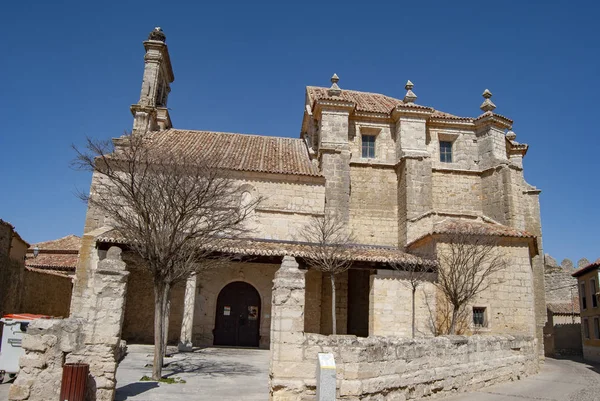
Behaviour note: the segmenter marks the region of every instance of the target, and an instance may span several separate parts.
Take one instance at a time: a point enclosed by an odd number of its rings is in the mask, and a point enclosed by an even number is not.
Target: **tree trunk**
[[[337,334],[336,310],[336,300],[335,281],[335,277],[333,273],[330,273],[331,286],[332,290],[332,300],[331,304],[332,310],[332,333],[333,335]]]
[[[164,283],[155,281],[154,284],[155,304],[154,317],[154,354],[152,374],[152,380],[160,380],[162,376],[162,370],[164,358],[164,325],[165,285]]]
[[[169,333],[169,328],[170,310],[171,306],[170,291],[171,287],[169,283],[165,287],[165,300],[166,302],[164,306],[165,307],[163,317],[164,321],[163,332],[163,348],[164,356],[167,356],[167,348]]]
[[[413,286],[412,291],[412,337],[414,340],[415,336],[415,299],[416,287]]]
[[[456,326],[459,309],[455,307],[453,307],[452,315],[451,320],[449,331],[449,334],[453,334],[452,335],[456,334]]]

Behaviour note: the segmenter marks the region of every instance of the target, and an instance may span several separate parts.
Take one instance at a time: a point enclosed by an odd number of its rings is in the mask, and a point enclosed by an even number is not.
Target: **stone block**
[[[30,386],[23,385],[11,384],[11,385],[9,389],[8,399],[11,401],[17,401],[26,400],[29,398],[30,392]]]

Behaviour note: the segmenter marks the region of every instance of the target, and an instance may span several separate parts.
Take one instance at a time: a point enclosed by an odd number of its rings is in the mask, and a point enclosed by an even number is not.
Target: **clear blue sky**
[[[0,217],[12,223],[26,240],[34,242],[82,233],[86,208],[74,195],[77,189],[88,190],[90,175],[70,170],[71,143],[81,145],[86,137],[103,138],[116,137],[133,126],[128,106],[138,100],[143,68],[143,41],[154,26],[164,27],[176,77],[169,101],[174,127],[297,137],[300,131],[305,85],[328,85],[333,71],[340,75],[340,87],[403,97],[406,79],[413,80],[418,103],[463,116],[478,116],[484,88],[492,90],[497,112],[513,119],[518,141],[531,144],[525,163],[527,181],[541,189],[544,250],[556,258],[593,259],[600,257],[599,153],[600,32],[597,19],[600,7],[595,1],[514,1],[330,2],[288,1],[120,2],[56,1],[14,1],[3,4],[0,16],[2,32],[0,75],[4,80],[0,98],[2,195],[0,199]]]

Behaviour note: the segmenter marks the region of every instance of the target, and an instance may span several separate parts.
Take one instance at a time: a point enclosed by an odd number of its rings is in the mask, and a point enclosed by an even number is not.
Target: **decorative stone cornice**
[[[324,109],[329,110],[334,110],[345,111],[349,114],[354,110],[355,106],[353,102],[345,100],[341,98],[335,99],[327,98],[329,99],[320,99],[316,101],[313,110],[313,114],[317,119],[320,118],[321,114]]]
[[[411,103],[405,104],[396,106],[392,111],[392,118],[396,121],[403,116],[407,116],[425,119],[429,119],[435,110],[433,108],[429,107],[422,106]]]
[[[513,121],[506,117],[499,114],[494,113],[490,111],[486,111],[474,120],[474,126],[477,128],[483,127],[487,125],[495,126],[501,129],[509,129],[513,126]]]
[[[474,129],[475,125],[472,118],[458,118],[436,117],[432,117],[427,120],[427,126],[445,127],[443,128],[450,127],[463,128],[470,129]]]

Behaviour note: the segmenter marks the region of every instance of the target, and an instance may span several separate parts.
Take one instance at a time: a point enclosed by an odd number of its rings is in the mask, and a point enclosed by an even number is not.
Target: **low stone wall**
[[[271,380],[272,400],[303,400],[314,399],[316,387],[315,373],[317,365],[317,353],[322,352],[334,353],[337,370],[337,397],[341,400],[403,400],[445,396],[451,393],[473,390],[500,382],[517,379],[538,372],[535,337],[493,336],[448,336],[413,340],[396,337],[380,337],[358,338],[354,336],[326,336],[315,334],[304,334],[302,343],[297,346],[290,344],[289,355],[297,355],[288,361],[277,361]],[[281,344],[280,348],[281,354],[285,354],[286,344]]]
[[[275,276],[273,291],[271,331],[270,400],[314,400],[316,393],[316,380],[317,358],[319,352],[333,353],[337,367],[337,398],[341,400],[378,400],[402,400],[444,396],[450,393],[472,390],[503,381],[518,379],[538,371],[537,339],[533,336],[492,335],[484,336],[450,336],[414,339],[374,336],[364,338],[340,335],[327,336],[316,334],[305,333],[304,311],[306,303],[305,278],[306,271],[300,270],[294,258],[286,256]]]

